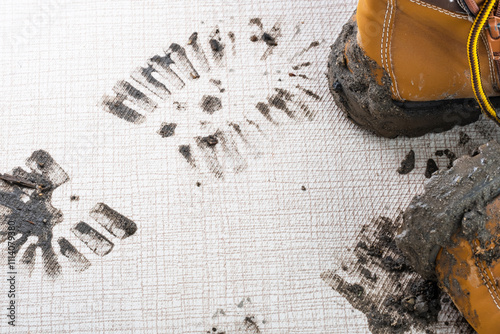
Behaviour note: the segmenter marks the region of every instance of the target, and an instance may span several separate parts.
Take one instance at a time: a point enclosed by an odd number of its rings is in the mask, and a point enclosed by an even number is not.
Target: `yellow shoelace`
[[[478,52],[479,39],[482,31],[486,24],[488,19],[495,8],[496,0],[486,0],[475,19],[469,34],[467,48],[468,58],[471,74],[471,81],[475,97],[485,115],[491,118],[500,124],[500,120],[494,107],[485,92],[482,84]]]

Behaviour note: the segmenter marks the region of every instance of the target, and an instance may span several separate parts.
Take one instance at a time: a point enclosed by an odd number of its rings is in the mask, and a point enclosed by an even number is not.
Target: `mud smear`
[[[31,276],[36,260],[36,251],[37,245],[35,244],[30,244],[25,251],[20,261],[23,266],[27,269],[29,276]]]
[[[318,41],[312,41],[309,46],[296,53],[292,58],[292,60],[296,58],[301,56],[312,49],[318,47],[322,43]]]
[[[203,111],[211,115],[218,111],[222,109],[222,103],[221,99],[215,96],[209,95],[204,95],[200,103],[200,107],[201,107]]]
[[[215,131],[215,136],[218,140],[222,148],[224,158],[226,167],[231,168],[234,172],[238,173],[247,168],[248,165],[246,160],[241,154],[231,133],[229,132],[224,132],[220,130]]]
[[[243,322],[247,333],[253,333],[257,334],[261,333],[260,329],[255,320],[253,316],[249,316],[245,317]]]
[[[277,109],[282,111],[291,119],[296,119],[298,116],[305,117],[310,120],[312,120],[313,116],[308,106],[301,101],[294,100],[294,95],[290,92],[286,90],[279,88],[274,88],[277,93],[267,98],[269,105]],[[290,104],[293,106],[291,108]]]
[[[222,178],[224,174],[223,172],[223,168],[218,158],[218,155],[215,147],[218,143],[218,138],[214,135],[203,137],[197,137],[196,141],[198,148],[202,151],[207,166],[211,173],[213,173],[216,178]]]
[[[62,237],[58,239],[58,243],[60,248],[60,251],[63,256],[67,257],[70,263],[77,272],[82,272],[89,268],[91,264],[89,260],[84,256],[66,239]]]
[[[316,100],[320,101],[321,99],[321,97],[317,94],[310,90],[303,87],[299,85],[298,85],[295,87],[303,91],[306,95],[311,97],[315,99]]]
[[[230,31],[228,34],[228,36],[230,40],[232,45],[232,49],[233,55],[236,55],[236,38],[234,33]]]
[[[236,305],[237,309],[233,310],[225,310],[221,308],[217,309],[211,318],[213,322],[213,325],[203,333],[218,334],[230,334],[235,333],[258,334],[265,332],[261,327],[268,322],[263,317],[255,315],[255,312],[251,312],[252,304],[250,298],[244,298],[240,303]]]
[[[172,43],[169,48],[165,52],[168,57],[172,60],[179,69],[183,75],[191,79],[197,79],[200,77],[198,73],[187,56],[185,49],[178,44]]]
[[[127,100],[127,96],[119,94],[118,96],[112,97],[107,95],[103,97],[102,105],[104,110],[122,119],[135,124],[139,124],[145,121],[145,117],[141,114],[135,110],[124,104],[124,101]]]
[[[195,32],[189,37],[187,45],[191,47],[196,58],[201,68],[204,72],[209,72],[211,69],[208,60],[202,47],[199,45],[198,40],[198,34],[199,33]]]
[[[406,333],[412,330],[421,330],[432,334],[438,325],[448,324],[448,328],[457,330],[463,333],[475,333],[443,292],[441,292],[435,282],[426,280],[411,270],[409,265],[396,245],[395,240],[396,231],[401,222],[401,217],[394,221],[385,217],[376,218],[371,224],[364,225],[356,239],[356,243],[349,260],[344,261],[338,271],[329,271],[322,274],[322,279],[345,298],[349,301],[352,306],[364,313],[367,317],[369,328],[372,333]]]
[[[233,128],[233,129],[238,135],[241,139],[246,145],[251,146],[248,140],[243,133],[240,125],[235,123],[228,123],[229,126]]]
[[[250,18],[249,24],[251,25],[255,25],[261,29],[263,29],[263,25],[261,19],[259,18],[252,18],[251,20]]]
[[[164,123],[166,122],[162,123],[160,128],[158,131],[158,133],[161,137],[166,138],[170,137],[175,135],[175,130],[177,126],[177,124],[175,123]]]
[[[436,163],[433,159],[428,159],[426,166],[426,169],[424,174],[426,178],[431,178],[433,174],[439,170],[439,168]]]
[[[182,89],[185,85],[184,81],[180,78],[176,72],[170,67],[175,62],[168,56],[163,56],[155,55],[148,61],[151,65],[168,84],[177,89]]]
[[[131,236],[137,231],[137,227],[136,223],[131,220],[103,203],[98,203],[90,212],[90,216],[95,220],[102,226],[110,233],[114,236],[120,239],[124,239]]]
[[[221,80],[215,79],[210,79],[209,82],[219,89],[220,92],[223,93],[225,92],[225,88],[222,88],[222,84]]]
[[[71,230],[74,234],[96,254],[102,257],[110,253],[114,246],[114,244],[101,234],[86,223],[84,222],[80,222],[74,226]]]
[[[196,168],[196,165],[195,160],[192,154],[191,146],[189,145],[180,145],[178,151],[179,149],[179,152],[193,168]]]
[[[133,108],[139,108],[147,112],[153,112],[158,107],[157,103],[150,98],[145,94],[126,81],[121,80],[116,83],[112,90],[117,94],[113,97],[109,96],[104,96],[102,104],[106,111],[119,117],[129,122],[137,124],[142,123],[145,119],[145,117]],[[131,106],[126,105],[125,101],[129,102]]]
[[[415,152],[411,149],[402,161],[401,160],[401,165],[397,170],[398,174],[404,175],[410,173],[415,167]]]
[[[298,70],[304,67],[309,67],[311,64],[311,62],[305,62],[300,64],[299,64],[292,67],[293,70]]]
[[[151,64],[146,67],[140,67],[136,69],[136,70],[132,72],[131,77],[134,80],[139,84],[154,94],[162,99],[166,99],[171,93],[167,87],[153,76],[153,73],[158,73]]]
[[[276,125],[279,124],[272,118],[271,114],[271,110],[268,104],[262,102],[258,102],[256,106],[257,110],[270,122]]]
[[[8,242],[9,250],[9,259],[17,257],[20,250],[30,237],[36,237],[38,241],[29,245],[22,256],[21,262],[27,266],[30,272],[33,268],[35,261],[36,248],[40,248],[42,252],[43,267],[48,276],[54,278],[61,274],[61,268],[52,245],[53,228],[64,220],[61,211],[51,205],[52,194],[55,189],[69,180],[68,176],[46,151],[40,150],[32,153],[31,157],[25,162],[31,171],[27,172],[20,168],[14,169],[11,174],[15,178],[21,179],[28,184],[35,184],[36,188],[27,187],[17,183],[11,183],[4,181],[0,181],[0,242]]]
[[[212,54],[214,61],[217,65],[222,65],[222,62],[225,55],[225,44],[222,43],[222,39],[221,37],[219,28],[216,27],[212,34],[210,36],[209,43]]]

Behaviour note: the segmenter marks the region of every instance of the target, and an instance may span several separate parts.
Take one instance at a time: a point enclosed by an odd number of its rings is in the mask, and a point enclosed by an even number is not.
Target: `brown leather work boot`
[[[447,130],[456,125],[463,125],[476,121],[482,109],[488,116],[497,119],[494,106],[500,106],[499,90],[500,36],[498,25],[500,18],[497,12],[497,0],[360,0],[355,14],[345,26],[332,48],[329,64],[329,85],[337,104],[352,121],[385,137],[408,136],[419,136],[429,132],[439,132]],[[488,107],[486,100],[491,101]]]
[[[437,279],[442,289],[447,292],[463,315],[479,334],[489,334],[500,333],[500,145],[494,141],[479,148],[479,153],[472,157],[463,157],[455,161],[454,165],[450,170],[438,173],[426,185],[424,194],[414,198],[403,216],[403,225],[396,239],[398,247],[402,250],[414,269],[426,278]]]

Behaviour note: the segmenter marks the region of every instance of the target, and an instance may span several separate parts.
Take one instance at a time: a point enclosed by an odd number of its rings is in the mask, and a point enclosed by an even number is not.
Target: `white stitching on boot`
[[[395,15],[397,4],[397,0],[390,0],[392,3],[391,16],[390,14],[389,22],[390,26],[388,30],[387,41],[388,45],[387,49],[388,55],[390,58],[390,67],[388,63],[388,65],[391,75],[392,80],[393,78],[393,92],[396,97],[400,100],[404,100],[401,97],[398,87],[398,83],[396,77],[394,73],[394,67],[392,59],[392,37],[394,29],[395,21]],[[394,14],[394,20],[392,19]]]
[[[498,309],[500,310],[500,306],[499,304],[500,298],[498,290],[495,286],[493,282],[491,282],[490,278],[487,272],[486,273],[487,279],[486,279],[483,271],[484,269],[485,272],[487,268],[483,268],[482,263],[481,263],[477,261],[479,260],[475,259],[476,266],[478,267],[479,271],[481,277],[483,282],[487,288],[490,295]],[[490,272],[492,275],[491,271]],[[491,288],[490,286],[491,283]]]
[[[381,39],[381,43],[380,47],[381,57],[382,67],[386,69],[387,69],[387,66],[385,64],[384,56],[385,54],[384,42],[385,38],[386,28],[387,21],[390,4],[388,0],[387,2],[387,6],[385,15],[384,20],[383,29]]]
[[[409,0],[414,3],[440,12],[446,15],[448,15],[456,18],[463,19],[469,21],[468,16],[466,15],[457,14],[443,9],[430,4],[428,4],[418,0]]]

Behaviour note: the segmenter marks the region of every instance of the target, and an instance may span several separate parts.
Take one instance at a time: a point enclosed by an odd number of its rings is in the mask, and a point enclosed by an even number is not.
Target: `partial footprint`
[[[37,248],[41,249],[44,270],[49,277],[56,278],[62,273],[61,265],[54,247],[55,242],[53,233],[54,227],[63,221],[63,215],[61,211],[53,207],[51,203],[53,191],[69,180],[69,176],[54,160],[47,152],[40,150],[34,152],[26,162],[31,172],[26,171],[20,167],[15,169],[9,174],[0,175],[0,243],[5,243],[8,250],[7,262],[11,269],[15,267],[18,254],[25,244],[28,244],[21,257],[20,262],[31,274],[35,265]],[[122,240],[134,234],[138,226],[131,220],[112,209],[104,203],[98,203],[90,212],[90,216],[107,230],[111,235]],[[113,248],[114,244],[104,236],[85,222],[79,222],[71,230],[77,237],[95,253],[100,256],[107,255]],[[78,272],[88,269],[91,265],[90,261],[69,241],[63,237],[58,237],[57,243],[60,254],[68,259],[71,267]]]

